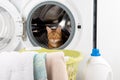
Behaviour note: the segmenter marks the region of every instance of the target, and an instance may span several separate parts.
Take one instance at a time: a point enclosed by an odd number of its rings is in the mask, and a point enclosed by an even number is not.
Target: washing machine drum
[[[40,11],[39,14],[40,12],[39,17],[41,20],[47,22],[45,21],[49,21],[60,20],[58,19],[64,15],[64,10],[58,6],[52,5],[48,5],[41,7]]]
[[[20,42],[20,37],[22,34],[22,23],[19,23],[22,21],[20,16],[18,12],[14,6],[12,4],[5,0],[6,1],[0,1],[0,52],[3,51],[12,51],[16,49]]]
[[[31,10],[27,19],[27,34],[29,39],[32,44],[32,45],[36,46],[40,46],[46,48],[58,48],[62,49],[67,47],[71,42],[73,39],[76,27],[75,26],[75,22],[74,18],[72,14],[69,10],[70,9],[68,9],[62,5],[58,3],[52,2],[53,3],[49,2],[49,5],[47,1],[47,3],[41,3],[35,7],[35,8]],[[77,30],[76,31],[77,33]]]

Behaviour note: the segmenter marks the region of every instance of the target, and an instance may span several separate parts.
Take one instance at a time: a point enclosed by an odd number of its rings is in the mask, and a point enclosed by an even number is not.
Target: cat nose
[[[53,37],[53,40],[55,40],[55,37]]]

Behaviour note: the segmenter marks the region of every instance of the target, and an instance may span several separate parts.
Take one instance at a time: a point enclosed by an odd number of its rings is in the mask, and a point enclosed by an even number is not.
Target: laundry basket
[[[43,49],[33,50],[36,51],[39,53],[46,52],[49,54],[51,52],[56,52],[63,51],[65,56],[69,57],[69,58],[66,62],[67,69],[68,77],[69,79],[67,80],[76,80],[76,77],[78,69],[79,62],[83,59],[83,57],[80,52],[73,50],[57,50],[51,49],[47,49],[41,48]],[[27,50],[23,49],[22,52]]]

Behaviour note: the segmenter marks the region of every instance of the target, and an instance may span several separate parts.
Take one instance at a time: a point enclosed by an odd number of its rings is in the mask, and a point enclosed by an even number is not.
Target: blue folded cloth
[[[45,62],[46,62],[46,53],[43,53],[39,54],[35,54],[34,59],[34,64],[33,62],[34,66],[34,80],[47,80],[47,74]]]

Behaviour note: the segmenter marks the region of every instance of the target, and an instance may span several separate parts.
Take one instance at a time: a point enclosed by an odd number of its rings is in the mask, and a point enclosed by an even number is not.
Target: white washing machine
[[[77,10],[70,0],[29,0],[25,2],[24,4],[25,0],[22,1],[20,5],[17,4],[21,2],[20,1],[14,0],[1,0],[0,3],[0,51],[9,51],[18,50],[17,48],[22,49],[20,48],[38,47],[49,48],[47,44],[48,44],[48,40],[46,34],[46,26],[48,26],[53,29],[57,28],[58,25],[61,25],[62,33],[63,44],[62,44],[58,47],[55,48],[59,49],[64,49],[62,48],[70,49],[74,49],[77,45],[78,41],[79,42],[81,30],[81,21],[80,12],[77,12]],[[52,17],[48,15],[50,15],[51,13]],[[22,47],[19,46],[22,44]]]
[[[38,11],[42,8],[43,10],[45,6],[57,6],[64,11],[65,15],[66,13],[68,17],[67,17],[69,21],[68,22],[70,26],[69,25],[69,30],[67,30],[69,34],[69,36],[65,42],[64,43],[64,44],[57,48],[73,49],[82,51],[84,53],[86,57],[90,51],[91,53],[91,45],[92,39],[90,38],[92,34],[92,30],[90,26],[92,26],[92,5],[92,1],[90,0],[0,0],[0,52],[4,51],[8,51],[19,50],[23,48],[36,47],[36,46],[48,48],[45,46],[47,45],[42,43],[39,41],[39,37],[38,39],[35,34],[38,34],[38,38],[40,34],[37,33],[37,30],[41,30],[43,29],[39,29],[31,26],[36,26],[36,24],[34,24],[32,25],[33,18],[34,20],[36,18],[32,16]],[[81,72],[84,68],[84,66],[82,66],[83,68],[80,67],[79,69],[81,69],[78,74],[78,80],[82,78],[83,77],[81,73]],[[36,29],[36,31],[34,31],[31,29]],[[82,39],[81,36],[81,30],[82,32]],[[67,26],[63,28],[68,28]],[[34,35],[33,32],[36,32]],[[86,58],[85,58],[86,60],[88,59]],[[85,60],[84,63],[86,63]],[[42,14],[41,12],[40,14]],[[82,16],[82,20],[81,18]],[[44,13],[44,10],[43,11]]]

